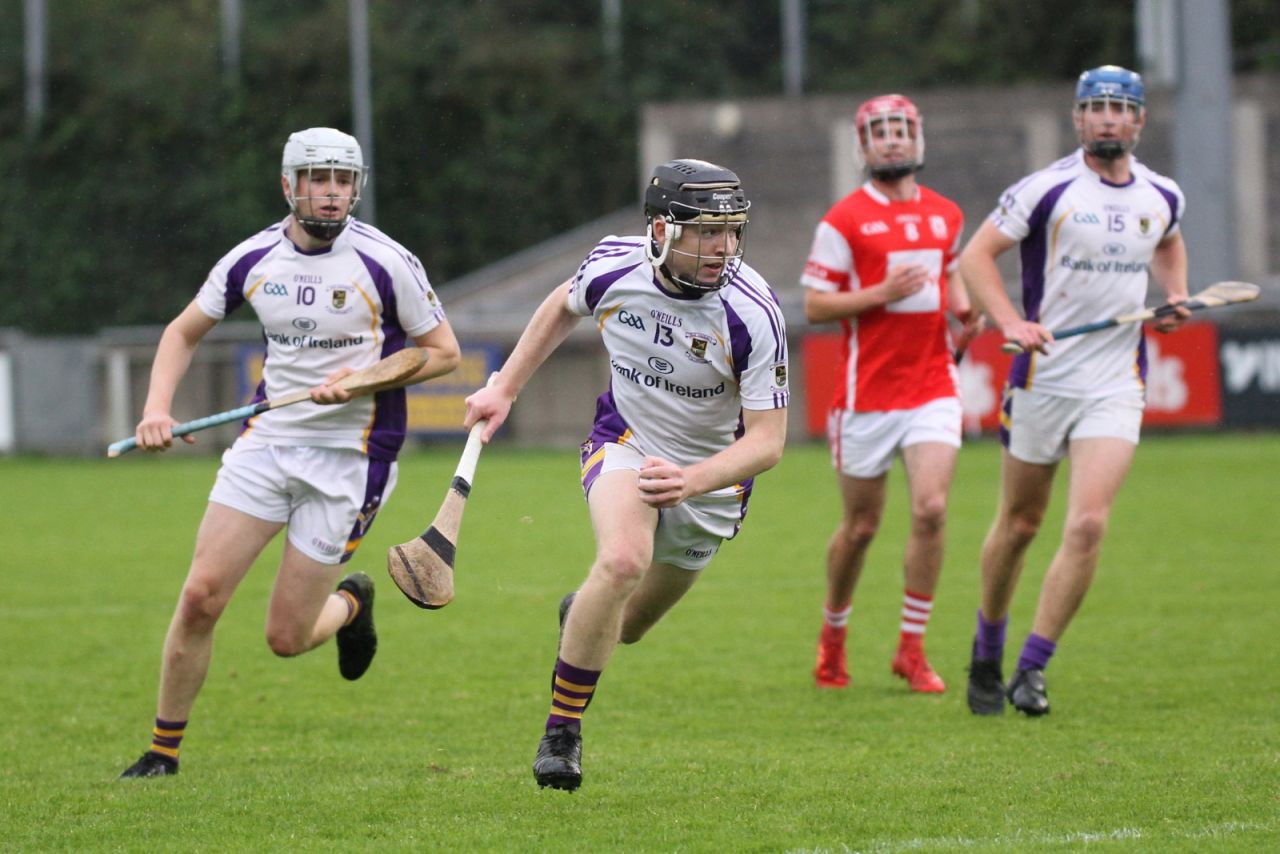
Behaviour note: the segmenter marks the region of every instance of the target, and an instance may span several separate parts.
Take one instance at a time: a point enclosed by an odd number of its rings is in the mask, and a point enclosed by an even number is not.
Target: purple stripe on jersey
[[[1032,355],[1030,352],[1023,352],[1015,356],[1011,362],[1007,380],[1008,386],[1025,389],[1029,387]]]
[[[1037,321],[1044,293],[1049,236],[1049,230],[1052,225],[1050,215],[1059,198],[1076,178],[1072,178],[1049,189],[1037,204],[1028,220],[1028,234],[1021,244],[1022,292],[1024,310],[1027,320]]]
[[[586,261],[589,262],[604,257],[619,257],[633,252],[641,244],[637,243],[615,242],[604,242],[597,245],[588,255]]]
[[[581,481],[584,497],[588,496],[592,485],[601,472],[604,463],[603,456],[581,474]],[[593,441],[589,440],[581,445],[581,460],[580,465],[585,467],[587,462],[602,446]]]
[[[407,416],[406,394],[403,387],[376,393],[374,397],[374,415],[367,442],[370,459],[393,461],[405,439]],[[366,267],[382,304],[381,326],[384,338],[380,356],[384,358],[404,348],[408,339],[398,320],[396,295],[390,273],[371,256],[356,249],[356,253]]]
[[[610,388],[598,397],[593,425],[588,441],[594,444],[609,443],[618,443],[620,438],[630,429],[618,411],[612,392],[612,382]]]
[[[1145,332],[1144,328],[1139,325],[1139,340],[1136,355],[1139,381],[1145,386],[1148,369],[1148,361]]]
[[[750,353],[753,345],[748,328],[736,311],[722,298],[727,321],[735,380],[740,382],[742,374],[748,366]]]
[[[267,254],[275,247],[276,243],[270,246],[255,249],[247,253],[234,264],[228,272],[225,288],[225,316],[229,315],[245,301],[244,288],[247,277],[251,269]]]
[[[774,361],[779,362],[786,358],[786,341],[781,329],[780,310],[776,296],[772,289],[766,286],[764,292],[757,290],[741,276],[735,276],[731,284],[762,308],[764,314],[768,318],[775,342]]]
[[[1169,224],[1164,233],[1166,236],[1173,229],[1178,220],[1177,196],[1174,192],[1153,181],[1152,186],[1162,195],[1169,206],[1170,212],[1170,219]]]
[[[610,388],[597,399],[595,418],[590,436],[581,446],[581,458],[580,465],[585,466],[590,457],[606,444],[618,444],[620,439],[630,429],[618,411],[612,393],[612,382]],[[591,487],[602,468],[603,459],[582,475],[582,486],[584,496],[588,495]]]
[[[392,462],[386,460],[370,459],[367,466],[366,477],[366,486],[363,503],[354,525],[347,539],[347,544],[340,562],[345,564],[353,555],[360,542],[370,529],[381,506],[386,487],[390,477]]]
[[[1010,427],[1006,425],[1012,425],[1012,411],[1013,395],[1006,388],[1003,398],[1001,407],[1003,415],[999,422],[998,432],[1000,444],[1007,450],[1010,446]]]
[[[405,248],[388,237],[382,232],[353,218],[351,228],[353,233],[386,247],[400,256],[414,276],[420,291],[426,292],[428,285],[425,273],[417,259]]]
[[[593,312],[609,288],[617,281],[638,267],[640,264],[634,264],[607,273],[594,279],[586,288],[586,303],[589,311]]]

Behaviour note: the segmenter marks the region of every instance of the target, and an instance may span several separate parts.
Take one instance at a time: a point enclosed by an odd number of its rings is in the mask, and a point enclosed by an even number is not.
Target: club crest
[[[350,288],[338,286],[329,288],[330,299],[326,311],[332,314],[341,314],[345,313],[351,309],[353,302],[350,298]]]
[[[778,388],[787,388],[787,366],[784,362],[774,365],[774,385]]]

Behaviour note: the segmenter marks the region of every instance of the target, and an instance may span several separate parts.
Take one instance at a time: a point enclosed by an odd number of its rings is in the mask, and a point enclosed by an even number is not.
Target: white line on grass
[[[837,848],[820,847],[788,849],[784,854],[855,854],[923,850],[946,850],[971,848],[977,846],[1011,846],[1020,847],[1144,839],[1179,839],[1220,838],[1243,832],[1274,829],[1277,822],[1262,823],[1230,821],[1178,833],[1162,829],[1155,833],[1138,828],[1127,827],[1106,831],[1085,831],[1054,835],[1017,832],[1011,835],[1002,835],[986,838],[936,837],[899,840],[877,840],[855,848],[843,843]]]

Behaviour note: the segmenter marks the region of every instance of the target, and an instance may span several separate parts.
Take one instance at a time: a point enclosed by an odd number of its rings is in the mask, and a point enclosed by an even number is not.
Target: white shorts
[[[355,450],[335,448],[259,445],[239,440],[223,454],[222,463],[208,499],[263,520],[286,524],[289,542],[311,559],[330,566],[348,561],[371,525],[381,505],[394,489],[398,470],[394,462],[374,460]]]
[[[860,413],[840,409],[830,411],[828,418],[828,439],[833,466],[840,475],[861,478],[874,478],[885,474],[890,468],[897,452],[907,446],[928,442],[936,442],[958,448],[961,444],[962,413],[960,401],[955,396],[936,399],[913,409]]]
[[[1076,398],[1051,395],[1033,390],[1006,387],[1002,404],[1000,432],[1001,442],[1013,457],[1032,464],[1051,464],[1059,461],[1066,455],[1070,440],[1105,437],[1122,439],[1138,445],[1144,405],[1144,392],[1138,389],[1100,398]]]
[[[702,495],[687,500],[674,507],[660,510],[653,546],[653,561],[692,571],[702,570],[717,552],[723,540],[732,538],[736,534],[744,515],[748,491],[738,495]],[[588,443],[582,449],[582,479],[584,494],[589,495],[590,487],[599,475],[609,471],[622,470],[639,471],[644,456],[635,448],[614,443]]]

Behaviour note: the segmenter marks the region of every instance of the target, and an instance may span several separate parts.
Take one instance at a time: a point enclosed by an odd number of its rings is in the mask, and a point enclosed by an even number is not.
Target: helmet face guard
[[[307,234],[322,241],[332,241],[343,231],[357,208],[368,174],[359,144],[354,137],[330,128],[311,128],[291,135],[285,146],[282,159],[282,174],[287,185],[286,198],[292,213]],[[348,206],[340,218],[318,216],[321,210],[340,208],[344,201]],[[317,187],[323,188],[323,193],[316,193]]]
[[[894,181],[923,169],[925,144],[922,119],[916,106],[903,95],[891,94],[873,98],[861,104],[855,114],[855,127],[866,170],[872,178],[884,181]],[[903,158],[893,160],[893,148],[898,143],[911,150]]]
[[[1145,89],[1141,75],[1118,66],[1108,65],[1083,72],[1077,82],[1073,118],[1081,144],[1089,154],[1103,161],[1116,160],[1131,152],[1138,142],[1145,117]]]
[[[686,159],[671,161],[657,168],[645,193],[644,207],[647,223],[646,257],[651,265],[665,278],[683,290],[696,293],[708,293],[721,289],[730,282],[741,266],[744,250],[743,240],[750,204],[746,199],[737,175],[730,170],[703,161]],[[655,234],[654,223],[659,218],[664,224],[661,242]]]

